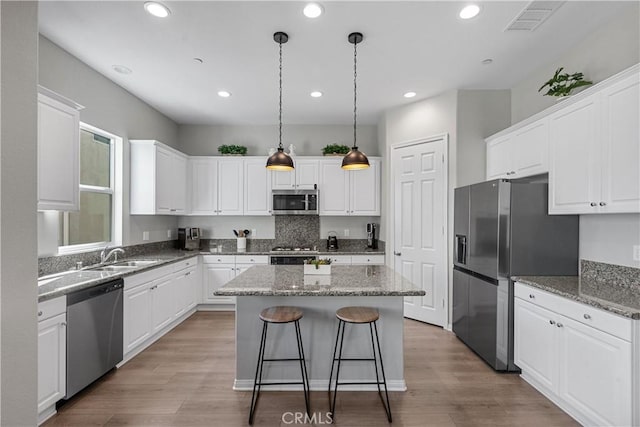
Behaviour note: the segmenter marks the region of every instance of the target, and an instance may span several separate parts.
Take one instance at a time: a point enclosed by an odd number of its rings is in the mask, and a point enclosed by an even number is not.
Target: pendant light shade
[[[359,170],[369,168],[370,166],[367,156],[363,152],[359,151],[356,143],[357,129],[357,44],[363,40],[363,33],[355,32],[348,35],[348,41],[354,45],[354,99],[353,122],[353,146],[349,152],[344,156],[341,168],[348,170]]]
[[[293,159],[289,155],[284,152],[282,141],[282,45],[288,41],[288,35],[283,32],[276,32],[273,36],[274,40],[279,46],[279,143],[277,151],[267,159],[266,168],[275,171],[290,171],[294,169]]]

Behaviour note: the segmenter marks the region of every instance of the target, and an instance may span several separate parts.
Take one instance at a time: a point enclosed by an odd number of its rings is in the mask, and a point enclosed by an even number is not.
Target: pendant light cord
[[[279,148],[283,148],[282,141],[282,62],[283,64],[282,57],[282,42],[280,39],[279,46]]]
[[[354,104],[353,115],[354,119],[353,120],[354,124],[353,135],[353,146],[357,148],[356,139],[356,135],[357,113],[357,41],[354,45]]]

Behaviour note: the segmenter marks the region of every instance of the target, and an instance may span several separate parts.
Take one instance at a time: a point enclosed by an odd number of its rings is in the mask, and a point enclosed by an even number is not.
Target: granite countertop
[[[425,291],[420,289],[393,270],[385,266],[332,266],[331,275],[303,275],[303,266],[299,265],[293,266],[269,266],[259,265],[250,268],[213,293],[214,295],[227,296],[420,296],[425,295]]]
[[[168,250],[155,253],[151,253],[140,256],[133,257],[128,259],[143,260],[158,260],[153,264],[141,266],[134,269],[122,272],[98,271],[87,269],[64,272],[42,277],[38,279],[38,302],[49,300],[61,296],[80,290],[91,287],[96,286],[111,280],[136,274],[199,255],[198,252],[194,252],[175,250]],[[118,261],[126,261],[127,258]]]
[[[625,291],[624,287],[616,286],[601,280],[590,277],[568,276],[515,276],[511,279],[516,281],[592,306],[626,317],[634,319],[640,319],[640,296]]]
[[[324,250],[314,251],[272,251],[268,250],[264,251],[253,251],[249,250],[245,252],[231,251],[215,252],[211,252],[201,249],[199,253],[203,255],[283,255],[281,256],[290,255],[295,255],[308,254],[312,256],[316,255],[321,256],[344,255],[385,255],[385,250],[369,250],[365,249],[361,250],[348,250],[328,251]]]

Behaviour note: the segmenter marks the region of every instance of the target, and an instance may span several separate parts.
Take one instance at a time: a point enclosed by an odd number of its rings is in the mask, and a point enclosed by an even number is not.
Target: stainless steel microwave
[[[318,190],[272,190],[272,213],[275,215],[317,215],[319,211],[318,198]]]

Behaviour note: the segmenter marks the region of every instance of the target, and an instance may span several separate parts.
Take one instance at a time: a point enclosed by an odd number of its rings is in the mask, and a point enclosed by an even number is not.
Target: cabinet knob
[[[590,206],[594,207],[598,205],[596,204],[598,203],[592,202],[591,201]]]
[[[402,255],[401,252],[395,252],[394,250],[394,255],[397,256],[401,256]]]
[[[531,294],[529,296],[530,299],[535,299],[535,295]]]
[[[187,276],[188,276],[192,273],[190,272],[188,272],[184,275]]]
[[[42,311],[38,311],[37,315],[39,316],[39,317],[43,315],[43,312]]]
[[[584,319],[588,320],[592,318],[591,317],[589,314],[585,314],[583,315]]]
[[[563,326],[563,324],[562,323],[558,323],[555,325],[559,328],[562,328]]]
[[[606,206],[606,203],[604,202],[600,202],[599,205],[602,206]]]
[[[61,326],[67,327],[65,326],[67,326],[67,322],[61,322]]]
[[[549,320],[549,322],[552,326],[553,325],[556,323],[554,320]]]

